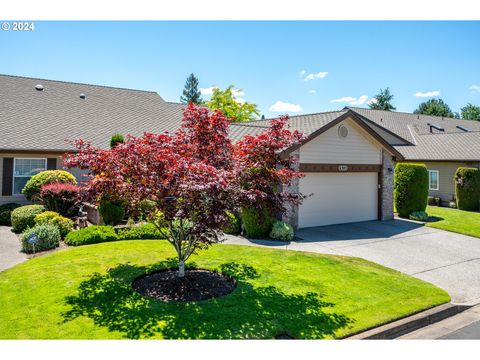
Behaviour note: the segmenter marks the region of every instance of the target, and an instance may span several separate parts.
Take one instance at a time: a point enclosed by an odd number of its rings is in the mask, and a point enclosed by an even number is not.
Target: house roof
[[[81,138],[92,141],[93,145],[100,147],[107,147],[111,136],[116,132],[139,136],[146,132],[159,133],[176,130],[181,124],[183,105],[179,103],[166,102],[155,92],[15,76],[0,75],[0,151],[68,151],[74,148],[66,141]],[[291,130],[299,130],[307,137],[316,135],[323,128],[349,114],[361,120],[392,148],[407,160],[480,161],[480,121],[462,120],[397,112],[383,111],[351,107],[337,111],[291,116],[288,123]],[[266,130],[271,119],[241,123],[235,123],[230,126],[230,135],[233,140],[238,140],[247,135],[254,135]],[[444,130],[442,131],[430,127],[431,123]],[[34,88],[39,84],[43,86],[42,92]],[[85,94],[85,99],[80,98],[80,94]]]

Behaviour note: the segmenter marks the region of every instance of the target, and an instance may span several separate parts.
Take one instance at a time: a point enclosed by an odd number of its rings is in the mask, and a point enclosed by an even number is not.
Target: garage
[[[308,196],[299,208],[298,221],[299,228],[365,221],[378,219],[378,172],[313,172],[307,173],[305,177],[300,180],[300,192]]]

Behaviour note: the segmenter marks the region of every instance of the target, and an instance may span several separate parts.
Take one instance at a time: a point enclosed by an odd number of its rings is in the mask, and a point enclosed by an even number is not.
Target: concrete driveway
[[[277,242],[249,240],[244,238],[229,236],[226,242],[231,243],[276,247],[292,250],[306,251],[360,257],[397,270],[432,283],[446,290],[451,296],[453,303],[474,304],[480,303],[480,239],[441,230],[430,228],[414,222],[396,219],[391,221],[375,221],[302,229],[297,232],[295,241],[285,245]]]
[[[0,226],[0,272],[24,261],[28,258],[26,254],[21,252],[21,245],[19,240],[15,234],[11,232],[11,228],[4,226]]]

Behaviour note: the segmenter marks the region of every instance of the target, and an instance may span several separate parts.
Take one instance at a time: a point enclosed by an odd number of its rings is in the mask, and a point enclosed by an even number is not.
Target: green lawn
[[[449,301],[448,293],[430,284],[362,259],[300,252],[229,245],[217,245],[191,258],[190,264],[203,268],[222,270],[238,279],[238,287],[230,295],[207,301],[191,303],[168,303],[143,297],[134,292],[131,286],[132,280],[147,271],[171,266],[174,253],[166,241],[138,240],[104,243],[63,250],[33,259],[0,273],[0,339],[97,339],[142,338],[274,338],[277,334],[285,332],[297,338],[332,338],[341,337]]]
[[[428,206],[426,212],[431,216],[439,218],[439,221],[427,223],[426,225],[430,227],[436,228],[459,233],[466,235],[477,237],[480,237],[480,212],[475,212],[463,211],[455,209],[431,206]]]

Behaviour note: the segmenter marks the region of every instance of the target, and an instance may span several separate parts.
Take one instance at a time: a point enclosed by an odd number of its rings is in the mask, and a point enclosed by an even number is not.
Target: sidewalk
[[[0,226],[0,271],[5,270],[27,260],[27,254],[20,252],[21,248],[20,242],[16,235],[12,232],[10,227],[4,226]]]
[[[415,331],[400,337],[398,339],[447,339],[480,339],[480,305],[477,305],[459,314]]]

